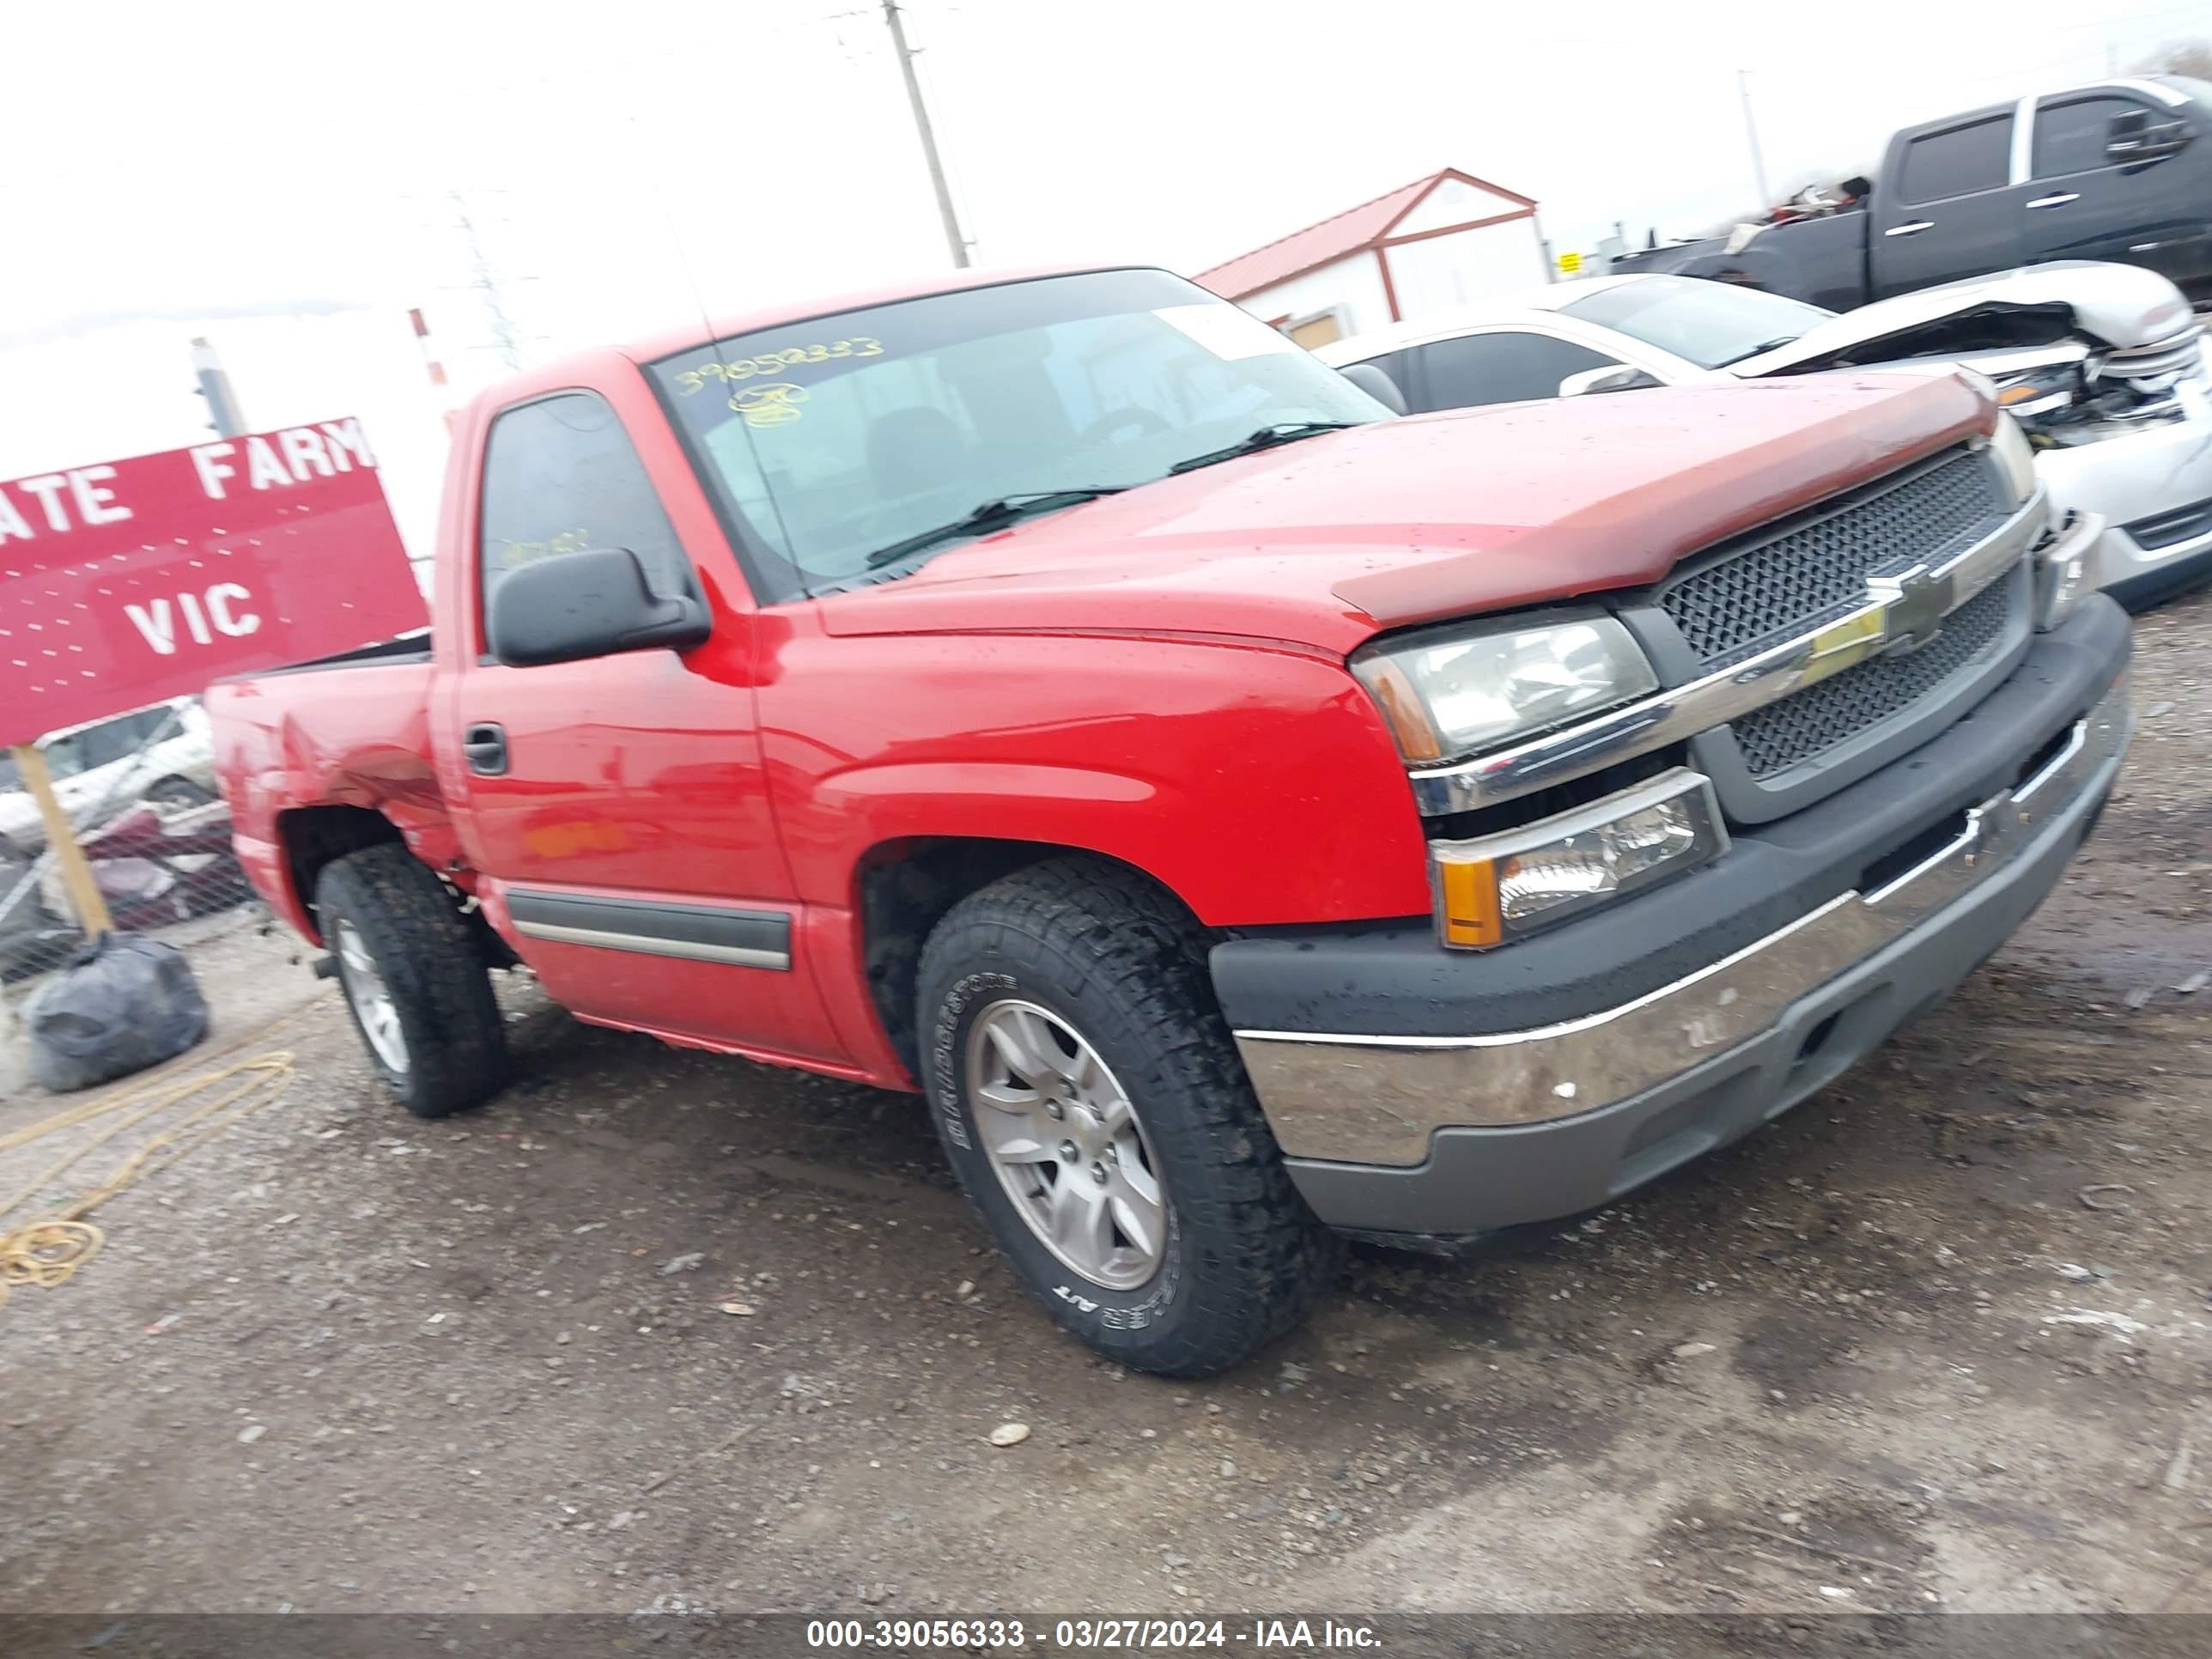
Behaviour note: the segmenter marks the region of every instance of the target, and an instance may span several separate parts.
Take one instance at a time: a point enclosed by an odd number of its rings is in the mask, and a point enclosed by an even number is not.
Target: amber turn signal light
[[[1487,947],[1502,942],[1504,935],[1495,869],[1492,860],[1486,859],[1441,863],[1437,866],[1439,889],[1439,919],[1445,944],[1465,947]]]

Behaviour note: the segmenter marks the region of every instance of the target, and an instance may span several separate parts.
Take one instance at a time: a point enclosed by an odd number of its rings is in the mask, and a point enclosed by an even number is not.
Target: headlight
[[[1611,617],[1593,616],[1487,632],[1415,637],[1361,649],[1349,665],[1380,707],[1408,764],[1425,764],[1459,758],[1616,705],[1658,689],[1653,670],[1624,627]]]
[[[2014,492],[2015,502],[2025,502],[2033,493],[2035,486],[2034,453],[2023,430],[2011,416],[2000,413],[1996,430],[1992,438],[1992,447],[2004,469]]]
[[[1996,398],[2001,408],[2021,420],[2053,413],[2070,406],[2082,392],[2079,372],[2071,364],[2035,369],[2006,379],[1999,386]]]
[[[1727,851],[1729,843],[1708,781],[1698,773],[1678,767],[1643,785],[1538,823],[1487,837],[1431,842],[1439,938],[1447,945],[1480,949],[1504,943],[1708,862]]]

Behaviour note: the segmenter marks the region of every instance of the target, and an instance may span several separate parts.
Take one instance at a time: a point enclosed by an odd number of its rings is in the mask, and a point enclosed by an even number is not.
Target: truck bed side
[[[427,702],[433,667],[425,655],[401,654],[221,682],[206,693],[218,775],[232,806],[237,854],[257,889],[283,917],[311,939],[319,939],[311,912],[313,872],[330,857],[379,842],[402,839],[428,861],[441,865],[453,850],[450,819],[433,769]]]

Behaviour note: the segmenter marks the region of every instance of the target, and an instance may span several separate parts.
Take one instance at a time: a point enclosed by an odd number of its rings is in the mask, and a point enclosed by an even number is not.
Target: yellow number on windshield
[[[726,362],[712,362],[678,373],[674,376],[679,394],[688,396],[699,392],[709,377],[727,385],[762,375],[773,375],[798,366],[820,363],[836,358],[875,356],[884,354],[881,342],[874,337],[857,336],[835,341],[786,348]]]

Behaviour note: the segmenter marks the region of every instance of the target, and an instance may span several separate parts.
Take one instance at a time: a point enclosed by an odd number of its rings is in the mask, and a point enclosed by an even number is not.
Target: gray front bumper
[[[1573,1213],[1600,1205],[1790,1109],[1863,1057],[1911,1014],[1944,995],[1999,946],[2053,887],[2101,808],[2119,765],[2131,720],[2123,676],[2033,773],[1973,808],[1956,838],[1871,892],[1848,892],[1733,955],[1622,1006],[1552,1027],[1464,1038],[1340,1036],[1240,1030],[1240,1049],[1302,1193],[1324,1222],[1358,1232],[1457,1236]]]

